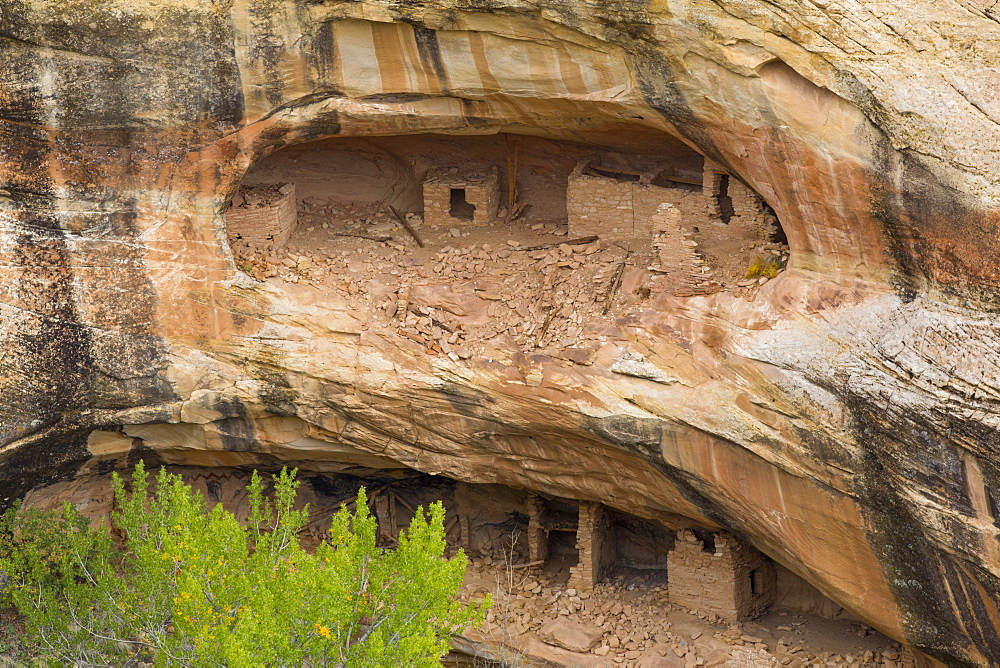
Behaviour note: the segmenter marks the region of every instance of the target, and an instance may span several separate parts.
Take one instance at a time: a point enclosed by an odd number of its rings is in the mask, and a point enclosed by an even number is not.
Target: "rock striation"
[[[8,500],[55,480],[82,478],[143,456],[188,466],[271,467],[286,463],[317,472],[410,468],[469,482],[490,482],[585,501],[660,521],[678,517],[733,533],[802,577],[862,620],[932,659],[955,666],[1000,663],[1000,459],[998,455],[998,180],[997,32],[1000,12],[985,1],[880,3],[864,0],[461,0],[457,1],[171,0],[6,0],[0,6],[0,340],[0,487]],[[499,133],[576,142],[618,150],[690,149],[762,197],[781,221],[789,251],[785,271],[753,290],[658,295],[587,315],[596,333],[592,351],[561,354],[502,338],[470,356],[437,354],[356,306],[349,292],[252,277],[236,266],[223,214],[249,168],[282,148],[316,140],[420,135],[489,136]],[[398,285],[394,293],[406,315],[410,296]],[[451,295],[452,310],[482,305]]]

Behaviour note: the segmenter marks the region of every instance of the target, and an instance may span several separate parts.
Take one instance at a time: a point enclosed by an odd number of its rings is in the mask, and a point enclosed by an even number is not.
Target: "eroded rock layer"
[[[737,534],[888,635],[952,665],[1000,662],[997,416],[997,138],[996,11],[987,3],[745,0],[370,2],[130,0],[8,0],[0,5],[0,313],[4,364],[0,384],[3,496],[13,498],[40,484],[113,466],[147,451],[175,465],[246,467],[291,463],[314,472],[407,467],[468,482],[496,483],[587,501],[660,521],[675,517]],[[592,318],[603,344],[589,365],[501,340],[482,356],[434,355],[395,328],[384,327],[339,291],[250,277],[237,268],[228,244],[223,214],[248,168],[278,149],[315,139],[425,134],[528,135],[628,153],[682,146],[762,197],[781,222],[790,253],[786,270],[753,292],[718,291],[686,297],[664,294]]]

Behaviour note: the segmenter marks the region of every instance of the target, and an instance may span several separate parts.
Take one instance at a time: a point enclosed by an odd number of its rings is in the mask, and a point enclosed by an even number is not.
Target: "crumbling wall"
[[[598,235],[605,239],[649,238],[652,231],[652,219],[661,203],[670,203],[679,208],[692,225],[707,219],[705,197],[697,191],[659,186],[651,183],[656,172],[643,173],[636,181],[634,175],[631,180],[585,173],[593,161],[589,159],[580,162],[567,179],[567,217],[570,236],[585,236]]]
[[[716,550],[730,559],[734,576],[735,586],[734,595],[735,607],[739,619],[753,619],[767,611],[773,603],[776,595],[776,578],[773,562],[766,556],[745,542],[729,534],[719,534],[716,539]]]
[[[706,159],[704,167],[702,192],[706,195],[706,206],[709,219],[716,222],[723,222],[724,215],[720,199],[722,189],[723,177],[728,176],[725,171],[710,161]]]
[[[537,495],[529,495],[526,503],[529,516],[528,533],[529,562],[547,561],[549,555],[548,538],[548,533],[544,526],[545,501]]]
[[[761,242],[765,240],[770,232],[762,198],[754,191],[710,161],[706,161],[705,166],[703,192],[708,222],[723,223],[726,227],[722,231],[714,227],[713,234],[723,234],[729,237]],[[723,209],[728,208],[728,215]]]
[[[706,171],[706,187],[701,189],[686,187],[667,187],[653,183],[657,173],[653,171],[643,173],[636,181],[586,173],[593,160],[580,161],[567,180],[567,210],[570,236],[583,236],[598,235],[606,239],[621,239],[633,237],[647,238],[653,231],[653,219],[662,203],[670,203],[680,211],[686,223],[696,227],[720,219],[718,200],[705,194],[717,192],[722,174]],[[744,188],[738,197],[742,208],[753,208],[744,200],[753,193]]]
[[[641,182],[632,184],[634,219],[634,235],[647,238],[658,230],[654,220],[662,204],[670,204],[680,212],[684,225],[689,228],[709,223],[707,200],[700,190],[663,187],[647,183]]]
[[[755,192],[711,162],[706,160],[702,186],[667,187],[653,183],[657,173],[644,172],[638,180],[628,180],[586,173],[592,160],[580,161],[567,180],[567,209],[570,236],[598,235],[606,239],[621,239],[633,237],[647,237],[656,232],[654,220],[661,204],[669,203],[679,210],[686,225],[723,241],[732,239],[749,242],[762,242],[769,236],[773,222],[767,219],[763,201]]]
[[[656,266],[653,268],[665,277],[660,283],[665,291],[677,296],[688,296],[709,291],[716,287],[711,268],[706,260],[698,251],[698,244],[694,237],[693,226],[689,225],[679,209],[672,204],[664,203],[659,205],[655,214],[650,217],[650,223]]]
[[[231,247],[236,250],[242,247],[255,251],[269,248],[278,250],[283,249],[297,222],[296,192],[294,184],[287,183],[245,188],[234,197],[232,205],[225,214],[226,227]]]
[[[728,187],[729,195],[733,209],[733,214],[728,224],[729,232],[731,236],[759,243],[766,241],[769,231],[762,198],[736,178],[730,178]]]
[[[774,601],[776,588],[774,567],[770,560],[751,546],[729,534],[719,533],[715,535],[714,551],[705,550],[705,544],[689,530],[682,530],[678,535],[674,548],[668,552],[668,594],[671,602],[693,610],[715,615],[729,621],[753,619],[767,610]]]
[[[748,271],[758,257],[758,262],[777,261],[782,255],[783,247],[769,242],[777,221],[756,193],[713,163],[706,161],[701,183],[667,174],[665,170],[632,171],[613,167],[597,167],[590,158],[580,162],[567,179],[567,204],[569,235],[576,237],[596,235],[606,240],[647,239],[652,241],[654,256],[653,267],[659,274],[656,290],[681,297],[709,293],[738,285],[757,285],[758,276],[748,276]]]
[[[761,197],[754,191],[710,161],[706,161],[703,182],[705,213],[703,222],[694,225],[693,239],[698,245],[700,253],[711,267],[717,284],[725,287],[756,285],[759,276],[750,275],[749,271],[755,262],[784,264],[787,253],[787,244],[772,242],[779,223]]]
[[[462,170],[456,167],[429,171],[423,185],[424,218],[425,224],[442,226],[463,225],[485,226],[490,224],[497,214],[500,195],[498,174],[495,168]],[[471,219],[452,216],[452,190],[465,190],[464,201],[475,207]]]

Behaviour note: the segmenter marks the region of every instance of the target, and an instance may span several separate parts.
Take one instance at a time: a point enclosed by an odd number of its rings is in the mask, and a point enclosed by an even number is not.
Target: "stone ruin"
[[[483,237],[495,228],[498,234],[530,234],[537,230],[563,236],[568,244],[598,239],[598,250],[627,253],[607,273],[593,260],[609,261],[603,257],[591,257],[582,271],[570,257],[559,259],[578,274],[573,283],[607,280],[608,285],[593,285],[607,303],[641,301],[663,294],[685,297],[728,290],[747,295],[782,269],[787,261],[787,244],[774,212],[754,191],[703,156],[656,157],[610,152],[585,154],[579,147],[572,156],[518,172],[510,163],[504,175],[498,173],[497,161],[469,145],[465,161],[433,153],[428,139],[419,160],[400,155],[397,163],[418,165],[406,174],[396,174],[392,187],[350,186],[383,194],[366,206],[351,200],[351,189],[345,186],[337,202],[306,194],[315,190],[319,179],[297,172],[305,178],[298,216],[304,229],[288,242],[296,223],[295,192],[293,184],[244,186],[225,215],[236,265],[259,280],[280,276],[292,282],[326,266],[340,251],[326,246],[334,244],[352,258],[359,240],[389,244],[399,252],[404,246],[392,237],[398,219],[405,219],[407,238],[435,237],[440,228],[453,239],[473,236],[468,244],[503,241]],[[263,170],[251,180],[252,184],[293,178],[286,165],[285,173]],[[396,274],[427,274],[418,266],[431,258],[412,258]],[[624,285],[621,295],[613,277],[620,267]],[[515,201],[508,209],[499,208],[505,192]],[[582,302],[601,303],[602,297],[583,295]],[[542,315],[534,328],[548,334]],[[359,147],[344,150],[343,156],[354,156]],[[559,340],[572,340],[570,326]],[[537,241],[531,248],[545,249],[550,247]],[[558,184],[564,177],[565,193],[559,193]],[[416,275],[407,278],[421,282],[428,276]],[[549,169],[547,181],[538,176]],[[487,334],[505,330],[485,328]],[[545,158],[536,154],[534,164]],[[539,345],[544,337],[533,337]]]
[[[699,540],[691,529],[681,529],[676,536],[662,536],[659,549],[665,552],[665,562],[639,565],[646,568],[661,569],[667,580],[669,602],[727,621],[741,621],[753,619],[765,613],[775,600],[776,580],[773,563],[755,548],[726,532],[714,533],[704,540]],[[576,563],[570,567],[567,587],[579,590],[589,590],[622,568],[622,554],[630,548],[629,540],[616,533],[611,511],[597,502],[580,502],[575,517],[566,512],[564,503],[532,494],[527,500],[529,565],[541,567],[551,558],[552,534],[559,532],[575,533]]]
[[[729,532],[673,527],[618,511],[600,503],[526,493],[503,485],[461,483],[441,476],[397,472],[386,477],[385,472],[358,467],[352,473],[375,476],[366,482],[364,477],[325,475],[307,477],[297,500],[310,506],[309,518],[300,535],[309,544],[317,544],[327,533],[331,515],[341,507],[355,508],[358,485],[367,486],[368,504],[377,523],[377,544],[381,547],[395,547],[402,529],[408,526],[418,507],[443,499],[447,510],[444,526],[451,555],[461,548],[471,555],[506,559],[509,567],[537,578],[539,574],[559,572],[566,589],[588,591],[617,578],[643,580],[649,574],[665,589],[667,601],[712,619],[743,622],[763,615],[776,600],[776,569],[769,558]],[[222,502],[243,521],[248,517],[247,472],[235,469],[172,467],[212,503]],[[97,517],[110,513],[113,504],[107,474],[101,474],[101,482],[77,489],[73,483],[60,483],[26,498],[27,505],[44,508],[76,493],[88,501],[80,506],[88,516]],[[133,436],[109,432],[95,432],[103,437],[90,447],[109,456],[132,448]]]
[[[730,534],[699,529],[675,530],[597,503],[536,495],[498,484],[474,484],[413,472],[375,470],[358,467],[349,476],[305,474],[297,494],[297,507],[308,505],[308,517],[299,535],[310,548],[328,537],[331,515],[343,507],[356,510],[359,486],[365,485],[369,509],[376,522],[376,544],[383,548],[394,548],[419,507],[441,499],[445,505],[446,555],[453,556],[461,547],[470,558],[469,574],[459,596],[467,602],[487,593],[497,597],[484,625],[463,634],[466,640],[486,641],[492,647],[511,642],[538,657],[549,656],[530,636],[531,631],[546,644],[601,657],[637,650],[636,633],[661,647],[665,638],[681,638],[673,611],[691,616],[681,627],[706,629],[691,620],[697,616],[707,624],[730,624],[711,646],[699,645],[699,653],[714,658],[704,665],[736,665],[729,656],[746,634],[739,623],[761,616],[776,598],[776,572],[768,559]],[[200,492],[211,506],[220,502],[242,522],[250,518],[249,471],[228,468],[171,466],[171,470]],[[107,471],[88,484],[66,481],[34,492],[25,500],[33,507],[53,508],[69,497],[89,517],[106,517],[115,504]],[[101,449],[126,451],[132,446],[130,437],[104,431]],[[775,603],[787,615],[789,601],[784,597]],[[578,643],[559,630],[576,629],[573,638],[585,637]],[[770,660],[773,655],[759,648],[758,657]],[[718,662],[720,646],[728,662]],[[747,635],[748,652],[756,641]]]
[[[673,167],[661,166],[643,171],[595,165],[595,157],[580,162],[567,179],[567,211],[570,236],[599,235],[609,239],[626,239],[645,236],[653,232],[650,222],[662,204],[669,203],[680,210],[687,224],[695,228],[713,223],[726,224],[729,236],[751,239],[765,236],[765,226],[776,223],[765,215],[764,201],[757,194],[709,160],[705,160],[702,180],[697,180],[673,174]]]
[[[699,250],[692,228],[685,225],[679,208],[669,203],[662,203],[658,208],[651,221],[654,262],[653,269],[665,277],[671,293],[678,296],[702,293],[710,291],[711,266]]]
[[[462,361],[484,353],[500,337],[509,337],[524,353],[545,350],[585,366],[592,362],[606,334],[587,323],[634,306],[654,304],[660,295],[685,297],[727,290],[746,297],[783,267],[788,247],[772,238],[780,228],[774,215],[758,195],[702,156],[680,153],[654,156],[606,151],[595,155],[587,147],[564,144],[556,157],[549,146],[523,141],[520,170],[510,161],[502,174],[498,170],[502,144],[496,141],[490,152],[472,138],[448,154],[434,137],[417,137],[408,147],[395,144],[382,146],[400,153],[373,153],[365,164],[378,180],[334,178],[321,165],[365,172],[359,161],[368,144],[347,144],[341,149],[302,150],[284,161],[279,153],[257,166],[234,200],[226,216],[236,267],[259,281],[273,279],[339,293],[370,322],[391,328],[431,353]],[[755,262],[767,265],[769,274],[750,275]],[[381,164],[409,165],[386,174]]]
[[[649,222],[661,203],[670,203],[680,207],[683,202],[685,211],[696,208],[689,203],[702,200],[701,194],[695,190],[701,182],[671,174],[673,168],[661,168],[642,171],[594,165],[596,158],[589,158],[580,162],[567,179],[567,215],[570,236],[583,236],[598,235],[606,239],[622,240],[648,236],[651,231]]]
[[[591,589],[606,575],[611,566],[610,562],[614,558],[613,547],[609,540],[609,524],[602,505],[594,502],[584,502],[579,505],[576,538],[578,557],[578,563],[570,569],[569,586],[578,589]]]
[[[295,185],[291,183],[243,187],[234,197],[229,208],[225,213],[226,225],[231,246],[235,249],[247,248],[256,250],[271,249],[282,250],[295,228],[297,221],[297,205]]]
[[[490,224],[497,213],[500,196],[499,182],[496,168],[461,170],[457,167],[431,170],[423,182],[424,223],[431,225],[449,226],[454,225],[469,225],[484,226]]]
[[[609,241],[651,240],[655,256],[650,269],[666,277],[666,291],[678,296],[708,293],[734,285],[749,285],[748,267],[759,257],[761,263],[772,262],[783,267],[787,247],[776,217],[760,196],[709,160],[705,160],[702,180],[697,180],[674,174],[672,168],[660,166],[643,171],[600,166],[593,157],[580,162],[569,177],[567,187],[567,211],[570,237],[598,236]]]
[[[690,530],[682,530],[678,534],[674,547],[668,554],[668,591],[671,602],[731,621],[753,619],[766,612],[774,601],[776,592],[775,570],[771,561],[746,543],[727,533],[720,532],[703,541]]]

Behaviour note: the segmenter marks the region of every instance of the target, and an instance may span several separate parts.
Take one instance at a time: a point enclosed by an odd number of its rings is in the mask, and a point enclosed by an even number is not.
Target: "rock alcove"
[[[365,327],[399,334],[455,361],[485,354],[487,347],[509,348],[589,364],[606,341],[603,325],[631,309],[651,308],[658,298],[728,292],[748,298],[788,263],[785,235],[771,208],[755,193],[671,136],[661,137],[662,149],[652,155],[545,138],[505,134],[473,137],[415,136],[328,140],[292,146],[253,165],[225,213],[227,237],[237,268],[258,280],[297,284],[346,298]]]
[[[766,2],[584,3],[395,3],[117,1],[101,6],[20,0],[0,6],[0,34],[10,56],[0,70],[3,375],[0,381],[3,498],[81,485],[142,455],[176,467],[273,468],[286,463],[323,476],[356,467],[410,469],[470,484],[495,484],[661,523],[676,517],[698,530],[731,534],[928,661],[984,666],[999,661],[996,420],[997,158],[984,138],[994,137],[995,15],[977,5]],[[293,205],[296,222],[283,248],[243,247],[226,220],[267,184]],[[741,286],[762,247],[759,271],[791,249],[776,278]],[[434,200],[459,223],[429,221],[422,195],[429,184],[446,193]],[[631,197],[602,211],[599,230],[585,205]],[[421,249],[387,206],[394,206],[427,246]],[[644,211],[646,193],[670,191]],[[694,199],[709,222],[693,222]]]

